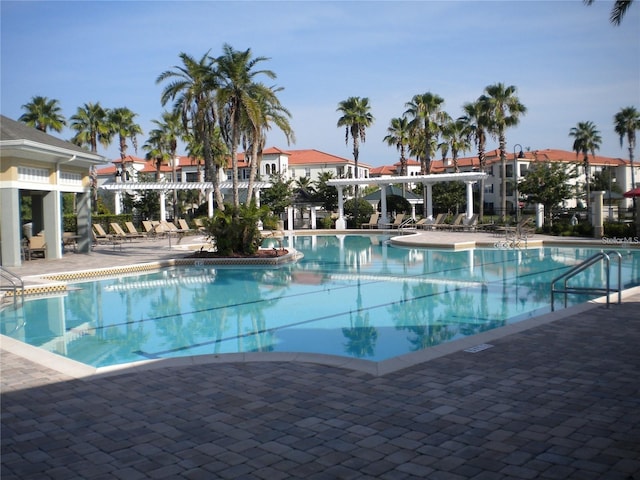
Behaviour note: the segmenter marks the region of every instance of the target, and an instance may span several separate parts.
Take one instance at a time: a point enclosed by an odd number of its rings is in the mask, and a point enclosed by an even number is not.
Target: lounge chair
[[[179,227],[178,230],[186,234],[190,234],[195,230],[191,229],[185,219],[178,219],[178,223]]]
[[[402,224],[405,217],[405,214],[401,213],[397,214],[393,222],[394,223],[386,224],[385,223],[385,227],[392,228],[392,229],[399,228]]]
[[[142,223],[146,234],[149,235],[155,236],[157,233],[154,226],[151,221],[143,220]]]
[[[360,224],[362,229],[366,228],[370,228],[370,229],[378,227],[378,223],[380,215],[379,213],[372,213],[369,220],[367,223]]]
[[[450,224],[446,223],[442,223],[442,224],[435,226],[434,224],[434,228],[444,230],[452,230],[456,228],[456,226],[460,225],[464,219],[465,215],[464,213],[460,213],[462,214],[458,214]]]
[[[46,254],[47,246],[45,238],[44,233],[40,233],[40,234],[32,236],[29,240],[28,245],[26,252],[26,258],[30,261],[35,255],[33,254],[42,254],[42,258],[46,258]]]
[[[436,216],[435,220],[429,220],[428,218],[424,218],[416,224],[417,228],[428,229],[432,230],[442,224],[447,214],[441,213]]]
[[[108,234],[104,231],[104,229],[101,224],[93,224],[94,236],[97,240],[110,240],[112,236]]]
[[[125,222],[125,223],[128,233],[136,238],[144,238],[148,235],[147,234],[142,232],[139,232],[131,221]]]
[[[101,224],[93,224],[93,231],[92,229],[95,244],[112,244],[115,250],[115,245],[120,245],[120,249],[122,249],[121,245],[122,243],[122,238],[106,233],[103,228]]]
[[[478,218],[478,214],[474,214],[467,220],[466,215],[463,219],[459,224],[451,226],[452,230],[474,230],[477,224]]]
[[[110,225],[111,228],[114,232],[114,237],[124,240],[130,240],[135,237],[125,232],[119,224],[115,222],[111,222]]]
[[[194,225],[195,225],[197,230],[199,231],[203,231],[206,229],[202,220],[203,219],[198,218],[194,218],[196,219],[193,219]]]

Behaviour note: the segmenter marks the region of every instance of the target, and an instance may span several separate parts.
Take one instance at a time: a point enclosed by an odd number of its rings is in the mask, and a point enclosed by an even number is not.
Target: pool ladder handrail
[[[593,255],[553,280],[551,284],[551,310],[554,311],[555,307],[555,293],[564,293],[564,307],[567,308],[567,297],[569,293],[579,294],[580,293],[597,293],[606,295],[606,307],[609,308],[610,304],[610,293],[615,290],[618,294],[618,299],[617,303],[621,304],[622,276],[621,272],[622,256],[618,251],[612,250],[607,252],[602,251]],[[593,265],[603,261],[606,263],[606,288],[590,287],[567,287],[568,280]],[[618,264],[618,280],[616,289],[611,289],[610,274],[610,265],[611,261],[610,256],[614,254],[617,256]],[[560,281],[563,281],[563,289],[556,289],[555,284]]]
[[[0,279],[4,280],[0,284],[0,291],[12,291],[13,295],[14,305],[15,308],[17,305],[17,292],[19,288],[20,290],[21,303],[24,303],[24,283],[20,277],[7,269],[0,264]]]

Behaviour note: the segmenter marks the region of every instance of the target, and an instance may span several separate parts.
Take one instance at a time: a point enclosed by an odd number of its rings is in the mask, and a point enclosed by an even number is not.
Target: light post
[[[524,158],[524,153],[521,144],[515,144],[514,147],[513,172],[514,184],[514,194],[515,202],[514,200],[515,212],[515,216],[516,224],[520,223],[519,222],[519,209],[518,186],[518,159]],[[519,147],[519,152],[516,156],[516,147]]]

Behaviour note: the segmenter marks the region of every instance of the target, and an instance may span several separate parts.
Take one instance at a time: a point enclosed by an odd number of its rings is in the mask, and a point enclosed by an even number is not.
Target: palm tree
[[[240,51],[234,50],[229,44],[223,44],[223,55],[217,58],[218,73],[220,78],[220,84],[217,90],[217,95],[219,111],[219,120],[221,131],[230,151],[232,163],[233,205],[239,208],[238,179],[238,168],[237,149],[239,145],[244,131],[258,130],[263,120],[261,99],[272,97],[273,91],[261,84],[254,81],[258,75],[265,75],[271,79],[276,79],[276,74],[270,70],[254,70],[255,66],[261,62],[268,60],[265,56],[252,58],[251,49]]]
[[[441,116],[444,99],[438,95],[428,92],[423,94],[415,95],[410,102],[405,103],[406,110],[403,116],[409,116],[411,119],[410,125],[413,130],[422,130],[424,138],[424,156],[422,159],[422,174],[431,174],[431,160],[437,140],[438,133],[437,126]]]
[[[485,87],[485,95],[481,96],[482,102],[487,102],[487,111],[489,118],[489,132],[498,138],[500,155],[502,176],[501,191],[501,218],[504,222],[506,218],[506,141],[505,132],[508,127],[516,126],[519,122],[520,116],[526,114],[526,108],[520,101],[516,95],[516,86],[505,86],[502,82]],[[514,180],[515,178],[516,172],[514,172]]]
[[[61,132],[66,123],[64,116],[60,113],[61,111],[58,100],[54,99],[49,100],[47,97],[39,96],[34,96],[29,103],[21,106],[27,112],[20,116],[19,121],[26,123],[28,125],[46,133],[48,128],[57,132]]]
[[[633,0],[615,0],[610,13],[610,22],[616,26],[620,25],[623,18],[629,8],[633,2]],[[594,0],[583,0],[586,5],[591,5]]]
[[[477,147],[480,172],[486,172],[486,162],[485,149],[489,124],[488,108],[486,103],[480,97],[477,101],[465,104],[463,108],[465,115],[460,118],[466,125],[466,128],[469,139],[473,141]],[[484,178],[480,180],[479,217],[481,222],[484,214]]]
[[[571,128],[569,135],[574,138],[573,149],[576,153],[576,157],[583,154],[583,164],[585,173],[586,189],[586,202],[587,212],[589,213],[590,198],[589,153],[594,157],[597,150],[599,150],[602,139],[594,123],[590,121],[579,122],[576,127]]]
[[[99,103],[87,103],[82,107],[78,107],[76,114],[70,117],[71,122],[70,127],[77,132],[71,141],[75,144],[81,146],[89,146],[92,153],[97,153],[97,145],[99,143],[106,148],[111,142],[111,133],[108,120],[108,110],[103,108]]]
[[[634,164],[634,151],[636,147],[636,131],[640,130],[640,112],[633,106],[623,108],[614,116],[615,132],[619,135],[620,141],[620,146],[623,147],[624,138],[626,137],[628,146],[629,156],[631,171],[631,187],[632,189],[636,187],[635,181]]]
[[[443,125],[442,130],[442,136],[451,151],[453,164],[455,173],[459,173],[458,158],[458,153],[468,151],[471,146],[469,138],[468,124],[464,120],[458,119],[454,121],[450,121]]]
[[[407,160],[405,154],[407,148],[409,144],[410,135],[409,120],[405,117],[401,117],[397,118],[391,118],[390,125],[387,129],[387,134],[383,140],[387,145],[396,147],[400,154],[400,161],[401,167],[400,176],[407,176]]]
[[[107,120],[108,127],[112,130],[112,133],[118,135],[120,156],[123,161],[126,157],[127,143],[127,139],[130,139],[132,145],[137,154],[137,135],[141,135],[143,132],[139,124],[135,123],[134,118],[138,115],[125,107],[112,109],[108,111]]]
[[[354,177],[357,179],[359,175],[358,171],[359,167],[358,163],[359,157],[359,142],[365,143],[366,139],[366,129],[370,127],[374,122],[374,118],[371,112],[371,108],[368,97],[350,97],[345,100],[339,102],[337,110],[342,115],[337,122],[337,127],[345,127],[345,144],[348,144],[350,136],[353,143],[354,170]],[[358,217],[358,185],[356,184],[354,189],[355,193],[355,216],[356,222]]]
[[[161,95],[161,102],[164,107],[170,100],[174,102],[173,109],[180,114],[184,130],[192,135],[193,141],[202,145],[202,154],[205,164],[205,179],[212,182],[218,208],[224,210],[223,198],[218,185],[218,166],[214,159],[212,143],[215,137],[215,131],[217,116],[216,90],[219,86],[219,76],[215,66],[215,60],[211,58],[207,52],[198,60],[183,52],[179,56],[183,64],[160,74],[155,83],[168,81]]]
[[[250,172],[247,190],[247,201],[253,198],[254,183],[258,173],[266,140],[266,132],[270,130],[272,125],[277,126],[285,135],[288,146],[291,142],[295,142],[295,135],[289,121],[291,114],[280,102],[277,97],[276,93],[282,90],[282,87],[265,89],[257,98],[260,110],[258,121],[254,122],[249,122],[246,129],[245,138],[248,148],[244,149],[251,151],[250,158]]]

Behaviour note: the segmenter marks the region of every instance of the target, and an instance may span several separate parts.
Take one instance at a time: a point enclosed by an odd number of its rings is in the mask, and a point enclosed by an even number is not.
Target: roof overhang
[[[86,168],[103,164],[107,161],[106,157],[97,154],[59,147],[24,139],[17,140],[8,140],[0,141],[0,155],[44,162],[55,164],[66,163],[76,166]]]
[[[127,182],[121,183],[115,182],[113,183],[106,183],[98,187],[101,189],[115,191],[155,190],[169,191],[170,190],[214,190],[213,182]],[[261,189],[270,188],[273,184],[269,182],[254,182],[254,188]],[[218,187],[222,190],[230,189],[234,187],[232,182],[220,182]],[[248,182],[238,182],[238,188],[243,189],[248,188]]]
[[[475,182],[488,177],[488,174],[480,172],[465,172],[461,173],[439,174],[408,176],[394,176],[378,178],[363,178],[335,179],[331,179],[326,182],[329,185],[337,186],[362,185],[386,185],[398,183],[414,183],[433,184],[441,182],[450,182],[454,181],[465,182]]]

